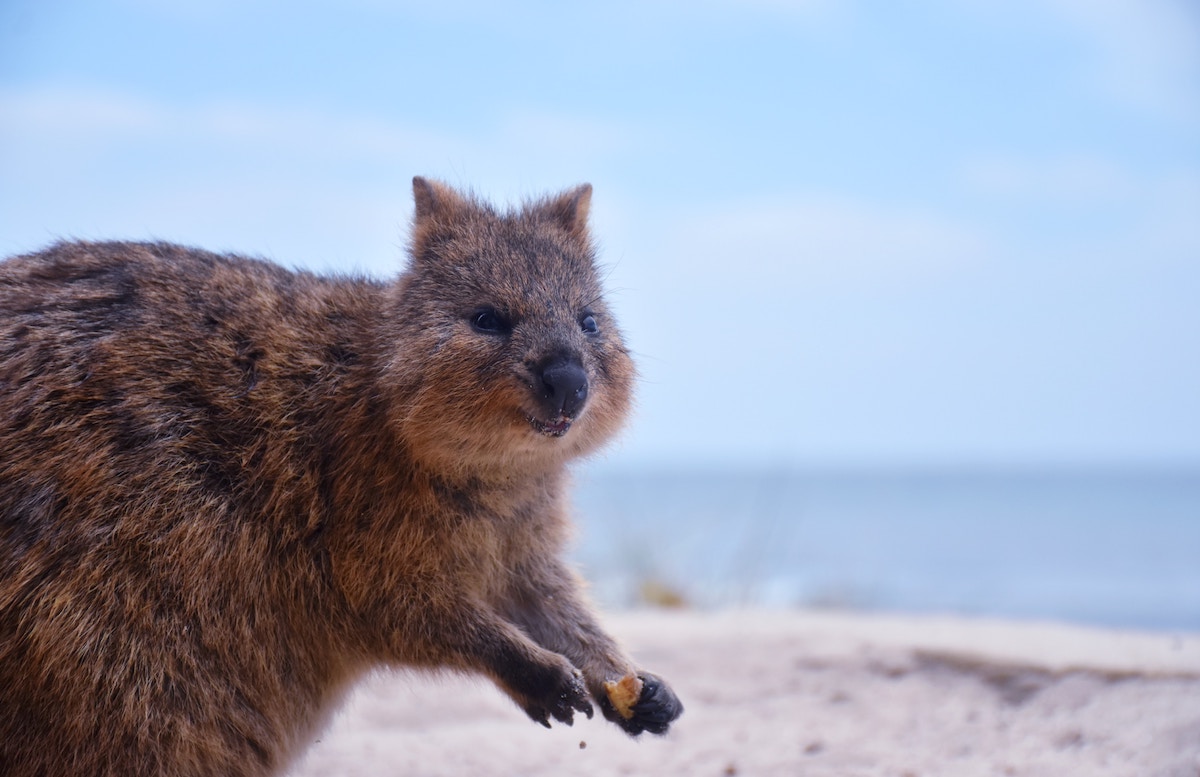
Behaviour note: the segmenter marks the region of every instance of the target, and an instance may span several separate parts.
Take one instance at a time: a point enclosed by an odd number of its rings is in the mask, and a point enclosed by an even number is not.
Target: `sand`
[[[813,612],[697,612],[647,611],[605,619],[643,665],[669,679],[688,709],[668,736],[632,741],[598,717],[548,731],[531,722],[505,697],[483,680],[384,672],[362,683],[318,741],[289,773],[296,777],[323,775],[463,776],[740,775],[927,777],[932,775],[1200,777],[1200,634],[1145,634],[1059,625],[938,617],[857,615]]]

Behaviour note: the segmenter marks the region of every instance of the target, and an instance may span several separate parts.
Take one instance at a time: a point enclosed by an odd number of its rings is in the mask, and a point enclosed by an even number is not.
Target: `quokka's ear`
[[[438,181],[432,181],[417,175],[413,180],[413,187],[415,206],[415,223],[417,227],[433,222],[450,220],[463,209],[467,207],[467,203],[460,194],[450,187]]]
[[[589,212],[592,193],[592,185],[585,183],[550,200],[545,204],[544,209],[560,226],[577,239],[586,241],[588,237],[587,228],[587,220]]]

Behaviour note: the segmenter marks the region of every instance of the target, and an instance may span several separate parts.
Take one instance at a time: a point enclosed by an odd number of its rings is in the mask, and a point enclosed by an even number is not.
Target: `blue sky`
[[[1200,465],[1200,10],[1186,0],[951,0],[916,3],[763,0],[586,4],[446,2],[432,3],[112,0],[97,2],[0,2],[0,254],[34,250],[60,237],[169,239],[319,269],[391,274],[402,266],[414,174],[434,176],[508,202],[589,180],[595,187],[594,220],[618,311],[643,372],[637,416],[607,464],[838,465],[1170,463]]]

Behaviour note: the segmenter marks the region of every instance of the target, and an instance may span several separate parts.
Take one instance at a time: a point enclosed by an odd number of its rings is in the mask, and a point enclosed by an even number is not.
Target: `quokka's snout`
[[[578,354],[567,354],[548,357],[540,361],[536,370],[538,382],[539,397],[548,418],[575,418],[581,413],[587,400],[589,383],[587,373]]]

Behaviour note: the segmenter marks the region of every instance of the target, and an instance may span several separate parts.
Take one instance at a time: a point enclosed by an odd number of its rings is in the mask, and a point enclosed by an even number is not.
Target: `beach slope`
[[[642,665],[670,679],[688,709],[667,737],[632,741],[598,717],[548,731],[532,723],[487,682],[464,677],[382,673],[361,684],[321,738],[289,773],[295,777],[326,775],[519,775],[524,776],[709,775],[925,777],[933,775],[1192,777],[1200,776],[1200,634],[1147,634],[1061,625],[943,617],[862,615],[814,612],[732,612],[646,611],[608,618],[612,631],[622,636]]]

